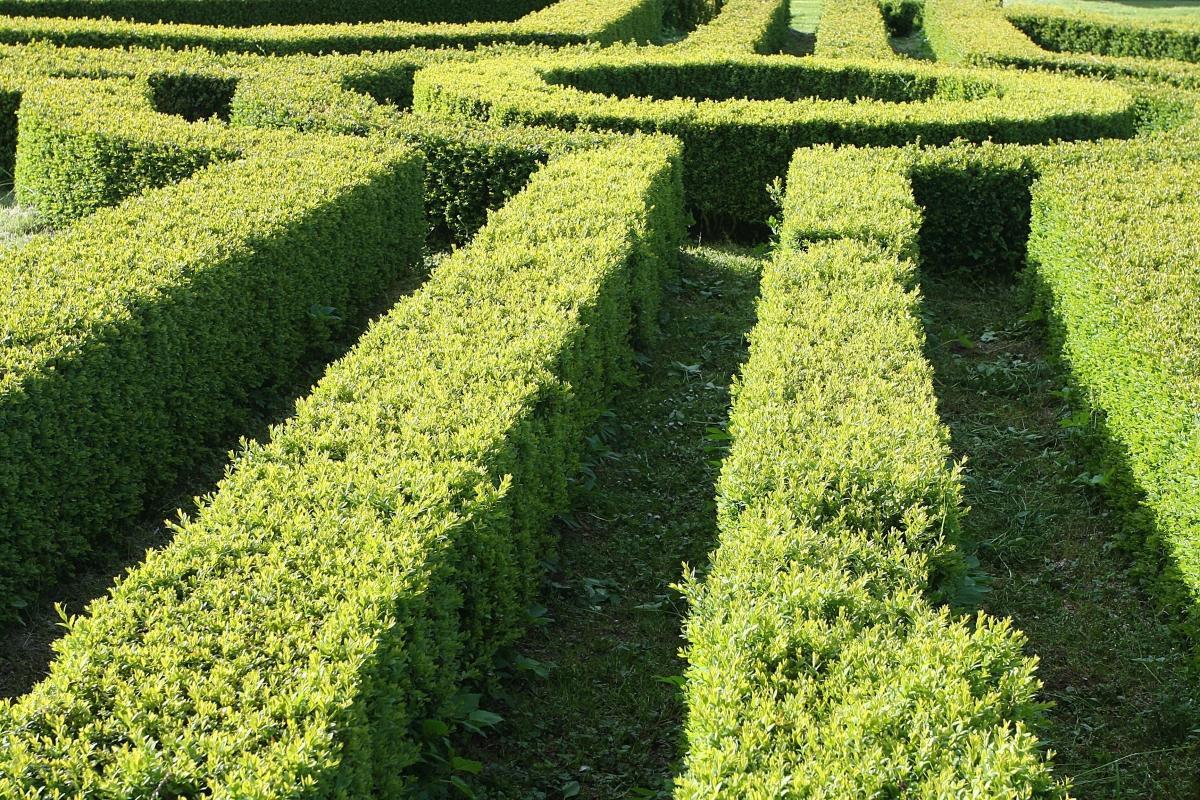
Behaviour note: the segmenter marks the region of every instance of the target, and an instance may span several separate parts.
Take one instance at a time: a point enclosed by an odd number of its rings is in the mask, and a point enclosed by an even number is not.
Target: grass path
[[[642,385],[617,401],[604,433],[594,441],[592,475],[572,516],[560,524],[560,555],[544,592],[547,623],[531,631],[517,647],[522,657],[534,659],[545,678],[527,668],[505,682],[506,699],[485,704],[506,718],[484,738],[465,744],[463,754],[486,765],[471,783],[480,798],[666,798],[678,759],[683,708],[677,686],[669,679],[683,671],[678,650],[683,603],[670,586],[682,576],[681,563],[703,564],[716,539],[714,487],[720,457],[706,429],[724,424],[729,406],[728,385],[745,355],[745,335],[752,326],[760,261],[743,250],[704,247],[687,250],[678,284],[665,303],[664,338],[644,372]]]
[[[995,580],[984,606],[993,613],[1012,616],[1040,659],[1045,699],[1055,702],[1042,736],[1055,752],[1059,772],[1075,780],[1074,796],[1090,800],[1193,800],[1200,795],[1200,691],[1187,675],[1185,658],[1157,617],[1154,605],[1128,573],[1128,558],[1115,547],[1120,523],[1102,504],[1085,460],[1082,431],[1069,425],[1071,413],[1060,371],[1046,359],[1039,325],[1021,321],[1026,309],[1012,280],[955,275],[924,280],[930,358],[934,362],[941,412],[952,430],[955,453],[966,458],[967,535],[975,537],[982,566]]]

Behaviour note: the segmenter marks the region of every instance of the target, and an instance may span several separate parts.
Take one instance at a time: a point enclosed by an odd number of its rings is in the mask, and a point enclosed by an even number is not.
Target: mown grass
[[[677,285],[672,287],[664,307],[664,338],[644,366],[642,385],[622,396],[593,441],[575,510],[558,524],[561,548],[545,587],[543,620],[518,644],[501,692],[483,705],[505,718],[484,737],[460,742],[461,755],[484,765],[469,783],[480,798],[667,798],[679,758],[683,710],[678,686],[683,664],[678,655],[683,604],[671,585],[682,576],[682,561],[701,566],[716,540],[714,492],[729,404],[728,385],[745,356],[745,336],[753,324],[760,261],[745,249],[696,247],[686,251]]]
[[[1130,571],[1130,559],[1117,547],[1122,522],[1102,501],[1096,484],[1103,479],[1089,463],[1086,430],[1079,427],[1064,375],[1046,352],[1040,324],[1025,319],[1027,307],[1013,281],[1006,277],[955,274],[925,276],[923,283],[929,355],[935,365],[940,410],[952,431],[955,454],[966,457],[966,500],[971,508],[964,526],[993,585],[983,604],[992,614],[1011,615],[1042,662],[1038,672],[1045,685],[1044,698],[1054,703],[1042,737],[1055,752],[1058,772],[1074,779],[1074,796],[1096,800],[1182,800],[1200,797],[1197,760],[1200,755],[1200,697],[1185,654]]]

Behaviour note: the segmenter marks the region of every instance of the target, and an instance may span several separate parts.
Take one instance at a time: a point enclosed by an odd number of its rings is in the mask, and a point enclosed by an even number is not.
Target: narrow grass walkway
[[[479,798],[667,798],[680,755],[682,708],[677,679],[684,665],[678,656],[683,603],[671,586],[682,574],[682,561],[702,566],[716,539],[714,485],[722,452],[721,438],[710,431],[724,426],[729,406],[728,386],[745,355],[745,336],[753,324],[760,261],[742,249],[699,247],[686,251],[679,281],[665,300],[664,339],[643,372],[643,383],[618,401],[594,445],[583,493],[572,515],[559,525],[560,553],[544,593],[546,624],[533,629],[518,646],[522,667],[504,682],[505,697],[484,704],[505,718],[482,739],[475,738],[460,747],[462,755],[482,763],[483,771],[469,782]]]
[[[974,537],[983,568],[995,582],[983,605],[992,613],[1011,616],[1030,639],[1030,650],[1040,657],[1045,699],[1054,703],[1041,736],[1055,752],[1059,773],[1074,780],[1073,796],[1093,800],[1185,800],[1200,797],[1200,691],[1188,677],[1186,659],[1158,618],[1155,607],[1128,572],[1129,560],[1116,546],[1120,532],[1119,518],[1107,510],[1093,484],[1099,479],[1087,465],[1082,433],[1073,423],[1063,375],[1046,357],[1040,325],[1023,321],[1027,308],[1010,278],[926,275],[923,285],[930,358],[934,362],[941,412],[952,430],[955,453],[966,458],[967,535]]]
[[[815,47],[816,38],[824,0],[791,0],[791,19],[788,43],[785,52],[796,56],[811,55]]]

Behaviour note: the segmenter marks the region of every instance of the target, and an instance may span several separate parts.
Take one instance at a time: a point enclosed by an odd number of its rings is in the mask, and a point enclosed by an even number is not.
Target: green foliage
[[[896,57],[889,42],[889,35],[878,0],[823,0],[815,50],[815,55],[834,58],[889,59]]]
[[[265,444],[250,444],[195,518],[182,521],[172,546],[153,554],[69,629],[50,677],[17,703],[0,707],[0,796],[66,797],[85,784],[96,794],[123,797],[390,797],[409,788],[433,719],[452,718],[462,683],[478,677],[498,648],[514,641],[538,582],[540,561],[551,551],[546,526],[566,502],[567,479],[577,465],[584,435],[633,366],[631,344],[653,332],[660,283],[669,275],[683,229],[677,143],[638,137],[608,148],[560,158],[535,175],[528,188],[494,216],[469,246],[443,261],[423,288],[379,320]],[[327,159],[311,159],[311,169],[329,169]],[[336,159],[351,170],[363,159]]]
[[[1151,59],[1172,59],[1190,62],[1200,62],[1200,25],[1177,22],[1159,22],[1108,16],[1104,14],[1073,12],[1050,7],[1024,5],[1006,9],[1007,17],[1037,44],[1051,51],[1091,53],[1110,56],[1124,56]]]
[[[491,21],[512,20],[550,4],[553,0],[380,0],[340,0],[336,4],[318,0],[0,0],[0,15],[47,17],[108,18],[145,22],[187,23],[203,25],[240,26],[269,24],[350,23],[393,20],[422,23]]]
[[[338,24],[263,25],[239,27],[68,18],[6,17],[0,25],[0,44],[43,42],[82,47],[205,48],[210,51],[279,54],[401,51],[413,48],[472,48],[501,43],[563,46],[590,42],[647,41],[659,32],[663,19],[663,0],[561,0],[514,22],[440,23],[425,24],[399,21]],[[313,7],[338,8],[337,4],[321,2]]]
[[[760,223],[772,212],[765,187],[783,172],[795,148],[823,142],[865,145],[899,145],[918,140],[933,144],[961,139],[1021,142],[1131,135],[1135,118],[1134,100],[1120,87],[1050,75],[959,69],[908,62],[862,62],[805,58],[714,54],[688,49],[660,53],[615,48],[598,53],[529,56],[509,55],[474,64],[442,63],[418,72],[414,88],[414,112],[441,119],[480,119],[492,124],[548,125],[570,130],[585,127],[627,132],[637,130],[672,134],[684,143],[685,185],[689,204],[703,219]]]
[[[144,499],[165,489],[199,453],[240,428],[262,393],[289,386],[314,353],[327,325],[313,318],[312,307],[333,308],[339,317],[353,319],[388,285],[419,262],[423,240],[420,157],[396,145],[316,138],[302,142],[275,141],[275,155],[260,153],[233,164],[214,167],[177,186],[152,192],[116,208],[99,210],[84,224],[33,240],[0,256],[0,279],[7,302],[2,322],[3,381],[0,385],[0,435],[6,458],[0,486],[0,615],[9,616],[16,605],[68,570],[75,560],[143,509]]]
[[[924,0],[923,25],[930,45],[939,61],[964,64],[985,64],[999,57],[1005,59],[1017,58],[1035,60],[1047,54],[1008,21],[999,5],[992,0]]]
[[[907,256],[918,233],[913,195],[900,189],[910,161],[895,151],[876,163],[868,153],[822,150],[798,153],[788,183],[783,245],[765,271],[758,324],[751,336],[751,357],[736,388],[730,431],[734,440],[719,485],[721,543],[703,580],[690,575],[683,585],[692,609],[687,624],[688,755],[675,797],[933,796],[1064,797],[1030,729],[1040,716],[1033,660],[1022,654],[1023,639],[1009,624],[988,618],[960,619],[930,602],[964,567],[953,551],[960,500],[957,469],[949,467],[948,435],[940,423],[913,290],[915,263]],[[839,162],[839,177],[855,173],[860,156],[872,175],[893,167],[899,180],[886,182],[875,203],[864,197],[841,239],[824,213],[835,201],[822,197],[811,211],[812,179]],[[910,222],[907,236],[890,224],[869,231],[869,220],[895,216]],[[858,176],[851,186],[869,186],[870,177]],[[812,236],[805,231],[808,218],[817,222]]]
[[[749,53],[772,54],[780,52],[786,39],[790,21],[789,0],[724,0],[717,15],[708,23],[691,33],[687,38],[672,49],[728,53]]]
[[[1150,515],[1143,563],[1156,578],[1160,593],[1194,637],[1200,632],[1200,493],[1200,451],[1196,447],[1200,402],[1197,369],[1200,243],[1200,212],[1191,188],[1200,173],[1192,147],[1158,147],[1117,150],[1111,147],[1084,148],[1048,159],[1033,194],[1033,230],[1029,247],[1032,280],[1037,286],[1067,366],[1103,425],[1111,480],[1106,488],[1122,508],[1140,504]]]
[[[884,17],[889,32],[895,36],[904,37],[912,34],[923,26],[923,12],[925,0],[879,0],[878,4]]]

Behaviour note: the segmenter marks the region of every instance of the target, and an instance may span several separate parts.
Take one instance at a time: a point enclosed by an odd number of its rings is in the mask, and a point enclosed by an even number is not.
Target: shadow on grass
[[[723,440],[712,432],[725,426],[729,404],[728,386],[745,355],[745,336],[753,325],[760,261],[743,248],[705,247],[686,250],[678,281],[664,301],[663,339],[646,361],[640,388],[619,399],[593,440],[572,513],[557,524],[561,551],[543,591],[544,620],[519,643],[488,706],[505,718],[485,739],[476,737],[459,743],[463,754],[485,765],[472,784],[481,797],[494,798],[587,798],[666,797],[680,754],[683,706],[676,680],[684,666],[678,655],[684,604],[671,585],[681,577],[683,561],[702,566],[716,542],[714,488]]]

